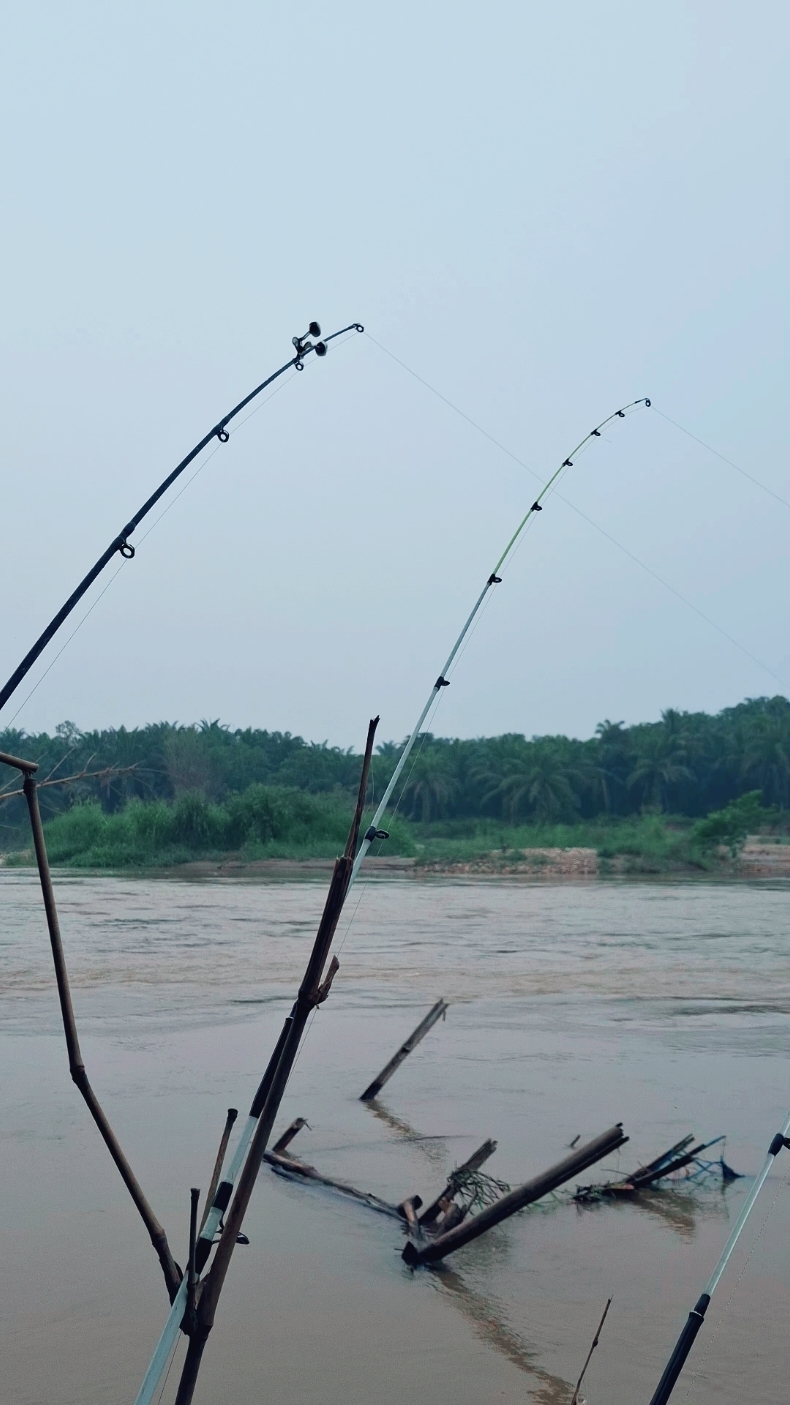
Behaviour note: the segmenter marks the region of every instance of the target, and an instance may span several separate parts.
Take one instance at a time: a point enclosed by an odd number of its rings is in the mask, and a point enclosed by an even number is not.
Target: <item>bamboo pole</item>
[[[622,1133],[622,1124],[618,1124],[585,1145],[545,1172],[507,1194],[472,1218],[437,1238],[419,1250],[408,1241],[401,1256],[411,1266],[439,1261],[529,1204],[533,1203],[624,1144],[629,1138]]]
[[[273,1153],[282,1155],[295,1137],[304,1127],[308,1125],[306,1119],[298,1117],[289,1125],[271,1149]]]
[[[238,1115],[238,1110],[230,1107],[227,1112],[225,1125],[221,1137],[215,1162],[210,1181],[200,1225],[201,1232],[204,1227],[215,1196],[226,1154],[231,1131]]]
[[[188,1329],[194,1330],[196,1306],[197,1275],[195,1261],[195,1255],[197,1235],[197,1217],[200,1192],[198,1188],[192,1187],[191,1191],[188,1265],[187,1270],[187,1295],[186,1322]]]
[[[117,1167],[146,1228],[160,1262],[171,1303],[177,1295],[182,1275],[172,1256],[164,1230],[154,1213],[137,1180],[89,1081],[81,1054],[55,900],[34,776],[38,765],[0,754],[0,761],[15,766],[24,773],[23,788],[28,807],[38,870],[51,946],[71,1076],[82,1096]]]
[[[365,1090],[359,1100],[370,1101],[376,1098],[381,1089],[401,1065],[412,1050],[417,1046],[438,1020],[444,1016],[449,1006],[447,1001],[440,999],[433,1007],[378,1075]]]
[[[325,976],[324,970],[351,880],[367,786],[377,721],[376,717],[369,725],[356,807],[343,856],[336,861],[321,920],[294,1007],[286,1021],[263,1082],[268,1084],[265,1095],[259,1090],[253,1105],[262,1102],[243,1168],[237,1182],[211,1268],[202,1284],[197,1310],[197,1324],[190,1338],[175,1405],[191,1405],[205,1345],[214,1322],[217,1305],[271,1133],[310,1013],[327,998],[339,963],[333,955]]]

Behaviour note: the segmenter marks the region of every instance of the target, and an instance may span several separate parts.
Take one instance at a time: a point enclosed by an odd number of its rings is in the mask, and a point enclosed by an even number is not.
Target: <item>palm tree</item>
[[[639,737],[636,763],[627,779],[628,788],[641,787],[643,799],[664,811],[668,810],[668,787],[681,781],[693,778],[693,773],[686,764],[686,752],[682,738],[672,725],[667,731],[663,723],[638,729],[643,734]]]
[[[427,748],[419,753],[412,765],[402,791],[401,802],[408,804],[410,817],[419,819],[424,823],[441,816],[460,789],[458,781],[446,758],[431,748]]]
[[[523,756],[508,768],[486,798],[500,797],[504,812],[513,821],[525,809],[540,822],[569,818],[578,813],[580,806],[578,787],[589,778],[590,768],[581,757],[574,758],[567,746],[563,746],[564,738],[541,738],[526,744]]]
[[[790,718],[786,710],[775,709],[765,713],[749,731],[745,740],[742,768],[744,777],[760,786],[765,804],[778,804],[781,809],[787,809],[790,798]]]

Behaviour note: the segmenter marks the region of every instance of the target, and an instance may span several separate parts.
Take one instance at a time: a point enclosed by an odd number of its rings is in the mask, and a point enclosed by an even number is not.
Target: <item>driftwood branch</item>
[[[404,1061],[409,1054],[425,1036],[437,1021],[444,1016],[449,1006],[447,1001],[440,999],[432,1008],[413,1032],[379,1074],[364,1091],[359,1100],[370,1101],[377,1097],[382,1088]]]
[[[622,1133],[622,1123],[617,1125],[580,1148],[550,1169],[502,1197],[476,1215],[419,1249],[409,1241],[405,1246],[402,1257],[411,1266],[439,1261],[529,1204],[533,1203],[624,1144],[629,1139]]]
[[[119,1171],[148,1232],[159,1259],[171,1302],[178,1291],[182,1275],[172,1256],[164,1230],[154,1213],[137,1180],[89,1081],[81,1054],[66,965],[37,794],[38,788],[35,778],[36,764],[0,752],[0,762],[13,766],[22,772],[24,779],[22,790],[27,802],[52,953],[71,1076],[80,1092]]]

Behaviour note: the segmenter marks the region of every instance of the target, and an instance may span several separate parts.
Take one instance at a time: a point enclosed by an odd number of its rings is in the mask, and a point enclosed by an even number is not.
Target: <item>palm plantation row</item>
[[[781,696],[748,700],[719,714],[664,712],[659,722],[631,725],[607,720],[585,741],[559,736],[532,737],[510,734],[490,739],[450,740],[424,735],[404,778],[398,806],[401,817],[423,824],[488,818],[507,823],[556,823],[661,813],[696,818],[722,808],[741,794],[759,789],[763,806],[790,810],[790,702]],[[107,815],[122,811],[129,801],[170,803],[191,794],[217,804],[256,787],[282,787],[341,802],[353,789],[359,761],[353,752],[282,733],[251,729],[233,731],[216,721],[190,726],[164,723],[83,733],[71,723],[62,724],[53,736],[8,730],[0,735],[0,749],[38,758],[42,779],[113,768],[124,773],[49,788],[41,795],[50,818],[84,801],[96,801]],[[373,789],[380,794],[398,755],[398,743],[381,744],[373,768]],[[4,847],[13,847],[14,832],[23,820],[20,800],[9,800],[2,809]]]

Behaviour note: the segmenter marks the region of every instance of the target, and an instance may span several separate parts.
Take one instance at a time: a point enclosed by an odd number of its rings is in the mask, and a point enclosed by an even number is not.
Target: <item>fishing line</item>
[[[531,518],[543,510],[542,503],[565,469],[573,466],[574,457],[592,438],[601,438],[601,431],[616,419],[625,419],[627,411],[640,405],[650,406],[650,398],[642,397],[612,413],[587,433],[562,461],[546,482],[512,534],[475,602],[434,684],[430,694],[403,749],[371,823],[364,836],[354,862],[350,882],[353,883],[372,842],[387,837],[386,831],[378,829],[389,801],[411,752],[423,729],[426,720],[443,688],[449,686],[448,675],[487,597],[494,586],[503,582],[499,573],[511,556]]]
[[[123,568],[122,565],[113,575],[49,665],[6,725],[11,726],[51,669],[71,642],[76,634]],[[211,452],[201,463],[193,475],[189,478],[139,540],[136,549],[140,547],[179,499],[196,479],[218,451],[220,444],[219,440]],[[234,434],[289,384],[296,378],[297,373],[296,369],[289,377],[251,411],[233,430]],[[351,339],[350,335],[339,342],[340,347]]]
[[[161,1405],[167,1383],[178,1349],[180,1342],[180,1336],[176,1341],[172,1352],[163,1383],[158,1399],[158,1405]]]
[[[679,430],[736,471],[787,508],[790,508],[790,503],[771,488],[718,451],[697,435],[653,405],[655,412]]]
[[[114,581],[124,568],[124,561],[116,570],[91,605],[49,664],[15,713],[10,719],[7,725],[10,727],[58,660]]]
[[[755,655],[649,566],[561,493],[556,492],[560,500],[667,590],[761,669],[777,681],[784,690],[787,682]],[[383,352],[511,459],[534,478],[538,479],[538,474],[513,452],[498,440],[370,334],[365,331],[365,336]]]
[[[644,403],[649,408],[651,400],[643,398],[621,408],[601,422],[580,441],[549,478],[509,539],[459,635],[410,736],[405,743],[392,775],[356,855],[349,884],[350,889],[373,842],[385,840],[389,834],[379,826],[407,762],[416,744],[417,749],[390,818],[397,814],[427,736],[427,723],[435,717],[443,690],[447,686],[488,603],[492,587],[502,582],[497,573],[508,561],[512,561],[535,517],[542,510],[541,501],[549,497],[566,469],[573,466],[573,460],[588,447],[593,438],[601,438],[603,429],[617,419],[621,419]],[[338,954],[342,951],[359,907],[358,901],[338,949]],[[374,857],[381,852],[380,843]]]

